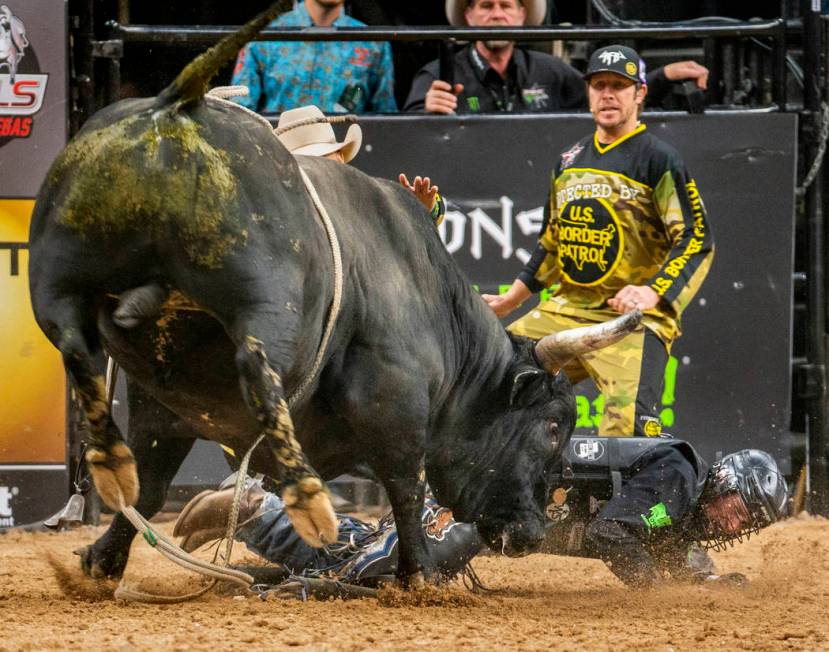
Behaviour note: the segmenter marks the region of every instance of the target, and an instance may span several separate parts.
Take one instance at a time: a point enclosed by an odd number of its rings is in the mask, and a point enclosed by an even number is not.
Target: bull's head
[[[475,521],[483,540],[495,551],[514,556],[530,553],[542,543],[544,535],[544,517],[554,468],[574,428],[576,412],[573,389],[561,369],[571,358],[614,343],[635,329],[641,320],[641,313],[633,312],[606,323],[557,333],[544,338],[534,345],[524,338],[512,338],[515,354],[512,366],[501,389],[507,398],[498,402],[501,409],[494,408],[477,420],[475,426],[486,431],[476,443],[485,453],[466,460],[467,478],[460,491],[453,496],[455,518]]]

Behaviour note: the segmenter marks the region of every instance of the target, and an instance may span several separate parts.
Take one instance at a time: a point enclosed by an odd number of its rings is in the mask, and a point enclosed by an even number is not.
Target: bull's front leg
[[[382,469],[378,472],[387,494],[393,510],[398,537],[398,558],[397,579],[404,588],[416,588],[436,577],[436,568],[428,549],[422,525],[425,491],[425,482],[422,457],[406,458],[401,456],[389,465],[388,460],[384,460]]]
[[[271,450],[275,459],[277,475],[283,489],[282,498],[293,527],[306,543],[314,547],[321,547],[337,540],[338,524],[327,490],[319,476],[305,456],[295,436],[293,423],[284,395],[281,378],[269,363],[264,343],[255,337],[248,334],[237,350],[236,363],[239,370],[243,395],[247,404],[262,425],[266,444]]]
[[[330,394],[337,412],[346,416],[356,441],[356,449],[384,486],[393,509],[398,537],[398,580],[404,587],[415,587],[437,578],[436,567],[429,552],[422,526],[422,518],[426,480],[424,466],[430,401],[427,384],[423,382],[422,362],[402,347],[379,347],[375,344],[352,343],[348,356],[347,382],[337,382],[336,376],[322,389]]]

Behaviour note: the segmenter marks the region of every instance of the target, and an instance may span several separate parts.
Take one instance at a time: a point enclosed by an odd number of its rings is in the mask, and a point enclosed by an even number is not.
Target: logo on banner
[[[13,527],[15,526],[13,512],[11,505],[11,501],[13,497],[18,495],[19,491],[18,487],[0,486],[0,528]]]
[[[0,146],[15,138],[29,138],[34,122],[33,116],[41,109],[45,95],[48,78],[48,74],[41,74],[33,50],[30,46],[23,21],[16,17],[7,5],[0,5]]]
[[[597,461],[603,457],[605,450],[604,444],[602,442],[595,440],[576,440],[573,444],[574,453],[580,458],[586,461]]]

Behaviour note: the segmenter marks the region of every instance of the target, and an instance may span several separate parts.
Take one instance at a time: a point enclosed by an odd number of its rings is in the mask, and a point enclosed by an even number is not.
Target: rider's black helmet
[[[700,542],[707,548],[721,549],[735,540],[742,541],[743,535],[747,538],[753,533],[781,519],[786,513],[788,495],[786,482],[772,456],[763,451],[755,449],[745,449],[726,456],[711,467],[706,487],[700,502],[704,505],[720,495],[736,494],[740,496],[747,510],[749,518],[744,527],[738,532],[727,534],[720,531],[716,525],[703,516],[701,525],[704,532],[704,540]]]

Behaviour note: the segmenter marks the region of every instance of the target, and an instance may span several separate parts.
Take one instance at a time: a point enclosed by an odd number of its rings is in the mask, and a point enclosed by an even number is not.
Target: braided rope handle
[[[209,97],[224,99],[232,97],[245,97],[250,95],[250,88],[244,85],[234,85],[230,86],[226,86],[216,87],[208,91],[206,95]]]

